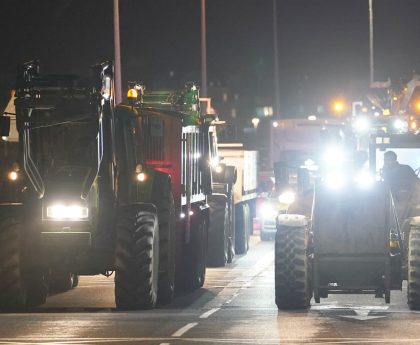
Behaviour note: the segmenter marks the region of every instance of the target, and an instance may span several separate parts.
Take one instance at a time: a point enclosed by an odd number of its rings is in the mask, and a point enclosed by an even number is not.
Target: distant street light
[[[369,40],[370,60],[370,83],[371,87],[373,86],[375,81],[374,78],[374,57],[373,28],[373,0],[369,0]]]
[[[273,0],[273,48],[274,58],[273,56],[274,64],[274,95],[275,103],[274,110],[275,118],[279,118],[280,106],[280,93],[279,72],[278,49],[278,45],[277,12],[277,0]]]
[[[206,97],[207,97],[207,63],[206,40],[206,2],[205,0],[201,0],[201,93],[200,91],[201,96]]]
[[[114,0],[113,5],[114,3],[114,57],[115,63],[114,61],[115,87],[115,100],[116,104],[121,103],[122,99],[121,73],[121,66],[120,43],[120,39],[119,16],[119,0]]]

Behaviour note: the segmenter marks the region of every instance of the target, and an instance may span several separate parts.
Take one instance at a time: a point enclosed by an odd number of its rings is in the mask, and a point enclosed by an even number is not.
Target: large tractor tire
[[[52,292],[64,292],[69,290],[77,286],[78,284],[78,276],[75,274],[71,273],[67,271],[57,270],[53,270],[50,275],[49,280],[49,290]]]
[[[236,206],[235,213],[235,252],[238,254],[246,254],[249,248],[249,238],[252,224],[251,219],[250,209],[248,204],[244,203]]]
[[[171,190],[170,182],[167,175],[156,175],[154,183],[154,191],[153,195],[156,197],[153,201],[157,208],[159,227],[159,271],[158,294],[158,304],[167,304],[173,301],[175,284],[175,265],[176,259],[175,252],[176,248],[175,229],[175,216],[174,199]]]
[[[307,255],[308,237],[308,229],[305,227],[284,227],[277,230],[275,241],[275,301],[278,309],[304,309],[310,306],[310,302],[312,295],[310,262]]]
[[[411,310],[420,310],[420,227],[412,226],[410,230],[409,238],[408,251],[408,305]]]
[[[25,268],[24,262],[21,236],[23,227],[22,221],[16,217],[6,217],[0,220],[0,309],[24,309],[27,307],[31,307],[45,303],[48,293],[48,287],[46,283],[45,277],[39,270],[35,269],[30,270]]]
[[[133,205],[120,208],[117,225],[117,237],[115,271],[115,301],[118,309],[125,310],[152,309],[155,305],[157,300],[159,265],[159,242],[158,221],[156,213],[152,207],[148,207],[141,205]]]
[[[208,234],[208,246],[207,265],[213,267],[221,267],[225,266],[228,260],[229,250],[229,240],[228,236],[229,230],[229,213],[227,196],[223,194],[214,194],[209,196],[207,201],[210,207],[210,222]]]

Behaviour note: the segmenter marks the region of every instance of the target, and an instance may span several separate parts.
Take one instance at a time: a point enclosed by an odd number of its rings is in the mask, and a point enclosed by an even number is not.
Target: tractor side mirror
[[[6,116],[0,116],[0,136],[3,136],[8,137],[10,132],[10,117]]]

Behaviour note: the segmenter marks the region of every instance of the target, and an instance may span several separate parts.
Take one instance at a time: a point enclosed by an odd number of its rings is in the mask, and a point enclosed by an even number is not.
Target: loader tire
[[[246,254],[249,248],[249,237],[251,230],[251,219],[249,205],[245,204],[241,204],[236,206],[235,215],[235,254]]]
[[[159,227],[159,270],[158,293],[158,298],[157,302],[162,305],[170,303],[173,299],[174,295],[175,279],[175,264],[176,260],[175,251],[176,244],[175,233],[175,216],[174,199],[171,190],[171,186],[167,176],[165,175],[156,175],[154,183],[154,196],[159,197],[153,201],[157,208]]]
[[[287,227],[289,228],[278,229],[275,238],[275,301],[278,309],[304,309],[310,306],[310,302],[312,294],[310,271],[310,263],[307,255],[308,231],[306,227]]]
[[[409,236],[408,253],[408,289],[407,293],[408,295],[408,305],[411,310],[420,310],[420,227],[412,226],[410,230]]]
[[[117,224],[117,235],[115,271],[115,300],[117,308],[123,310],[129,310],[150,309],[154,307],[157,300],[158,280],[159,258],[159,245],[158,222],[156,213],[149,207],[135,205],[120,208]]]
[[[45,303],[48,292],[48,288],[45,280],[45,276],[40,271],[35,269],[31,270],[25,269],[22,251],[21,235],[23,226],[22,221],[17,217],[6,217],[0,220],[0,309],[5,310],[18,310],[36,306]]]
[[[208,197],[208,203],[210,207],[210,222],[208,234],[208,246],[207,265],[213,267],[221,267],[225,266],[228,260],[229,250],[228,231],[229,233],[229,217],[227,199],[226,195],[222,194],[214,194]]]

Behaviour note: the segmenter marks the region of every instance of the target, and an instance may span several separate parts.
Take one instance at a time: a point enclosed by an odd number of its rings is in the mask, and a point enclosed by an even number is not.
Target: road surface
[[[208,269],[205,287],[193,293],[177,296],[173,303],[153,310],[136,312],[120,312],[115,310],[113,291],[113,277],[82,277],[76,289],[49,297],[47,304],[24,313],[0,313],[0,344],[146,344],[150,345],[203,344],[390,344],[420,344],[420,313],[408,311],[405,292],[393,292],[390,306],[382,300],[369,296],[334,295],[318,304],[313,303],[309,311],[278,312],[274,303],[273,242],[261,242],[253,237],[253,245],[248,255],[239,258],[230,266],[217,269]]]

